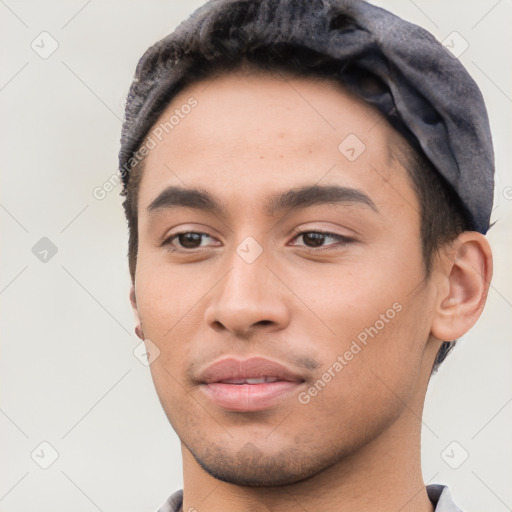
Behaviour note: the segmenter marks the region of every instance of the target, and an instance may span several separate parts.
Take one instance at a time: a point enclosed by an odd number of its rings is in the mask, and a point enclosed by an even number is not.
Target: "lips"
[[[259,356],[244,360],[229,357],[216,362],[205,369],[199,376],[200,387],[213,403],[227,410],[242,412],[262,410],[274,406],[292,394],[305,381],[301,376],[281,364]]]
[[[244,360],[229,357],[216,362],[209,366],[200,374],[199,379],[201,383],[207,383],[224,382],[230,380],[239,380],[241,384],[249,379],[258,379],[265,378],[293,382],[300,382],[304,380],[301,376],[293,372],[283,365],[265,358],[259,357],[254,357]]]

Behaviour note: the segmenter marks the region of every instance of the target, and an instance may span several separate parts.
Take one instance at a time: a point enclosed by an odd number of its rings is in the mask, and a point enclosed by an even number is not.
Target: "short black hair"
[[[278,35],[292,27],[299,41],[315,38],[314,34],[310,34],[306,18],[299,23],[303,1],[293,2],[289,0],[241,0],[210,2],[208,16],[186,26],[186,30],[179,26],[170,46],[162,45],[156,54],[153,50],[151,59],[142,59],[135,74],[149,74],[156,80],[172,71],[172,85],[153,107],[148,115],[154,122],[179,92],[197,81],[246,66],[268,72],[285,71],[300,77],[334,79],[342,84],[346,73],[357,74],[361,84],[367,84],[371,87],[386,87],[373,76],[360,69],[350,69],[350,63],[340,69],[339,61],[302,44],[291,41],[283,43]],[[425,280],[431,276],[433,257],[442,245],[451,241],[464,231],[473,229],[473,224],[464,205],[453,189],[434,167],[412,136],[392,148],[392,153],[407,170],[420,204],[421,229],[420,233],[425,270]],[[127,186],[121,193],[125,198],[123,205],[129,228],[129,248],[128,253],[130,273],[133,283],[135,279],[138,245],[138,225],[137,204],[139,187],[144,167],[144,158],[132,165]],[[142,84],[134,82],[127,99],[127,111],[124,128],[127,133],[135,119],[130,117],[130,113],[140,110],[145,95],[151,93],[151,79],[147,84],[147,91],[141,90]],[[326,23],[327,30],[351,31],[356,23],[347,10],[331,11]],[[443,341],[431,371],[435,371],[455,345],[456,341]],[[267,42],[275,34],[275,44],[254,39],[248,26],[255,23],[265,27]],[[279,24],[272,16],[272,9],[278,3],[280,8]],[[325,6],[323,0],[307,0],[318,5],[319,13]],[[289,9],[281,9],[285,3]]]

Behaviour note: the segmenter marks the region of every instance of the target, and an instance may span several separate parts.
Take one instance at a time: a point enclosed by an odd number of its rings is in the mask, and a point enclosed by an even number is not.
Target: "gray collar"
[[[435,506],[435,512],[463,512],[453,501],[448,487],[440,484],[427,485],[427,493],[429,498]],[[172,494],[157,512],[182,512],[183,490],[178,490]]]

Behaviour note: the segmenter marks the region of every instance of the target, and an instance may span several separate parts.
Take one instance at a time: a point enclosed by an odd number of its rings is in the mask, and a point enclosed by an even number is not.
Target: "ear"
[[[132,307],[134,313],[135,321],[135,332],[138,337],[142,340],[144,340],[144,334],[142,330],[141,320],[139,314],[136,301],[135,288],[134,284],[132,284],[130,290],[129,296]]]
[[[486,301],[492,275],[492,254],[487,238],[478,232],[470,231],[464,231],[440,256],[441,260],[440,265],[441,278],[438,284],[438,292],[431,330],[431,334],[442,341],[451,341],[455,340],[467,332],[477,321],[482,311]]]

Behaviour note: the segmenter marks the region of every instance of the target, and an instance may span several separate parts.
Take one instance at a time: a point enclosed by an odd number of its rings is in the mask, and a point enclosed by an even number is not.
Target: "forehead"
[[[333,80],[298,77],[285,73],[247,70],[224,73],[190,85],[181,91],[166,108],[149,134],[157,142],[146,158],[139,196],[139,206],[147,207],[162,188],[171,185],[208,187],[215,196],[227,200],[230,190],[235,191],[240,203],[249,208],[253,201],[260,204],[267,193],[284,190],[291,185],[302,185],[323,182],[364,189],[370,193],[382,193],[385,184],[387,194],[404,196],[388,185],[398,179],[403,187],[410,187],[405,170],[392,157],[392,148],[401,138],[377,110],[343,89],[341,85]],[[159,128],[160,137],[153,136]]]
[[[169,127],[173,137],[163,137],[163,147],[174,141],[174,149],[192,149],[187,145],[200,143],[215,146],[228,135],[232,144],[255,145],[259,142],[272,142],[274,146],[279,145],[279,139],[286,137],[294,141],[296,146],[308,148],[329,136],[329,144],[336,138],[341,141],[348,135],[367,140],[375,150],[384,151],[383,156],[390,157],[389,147],[391,141],[400,137],[391,127],[380,112],[348,91],[337,80],[318,77],[295,76],[289,72],[275,71],[264,71],[252,68],[242,68],[193,83],[180,92],[166,108],[155,125],[165,126],[166,121],[174,117],[175,126]],[[192,110],[187,106],[193,101],[198,104]],[[276,133],[280,136],[277,141],[273,138]]]

